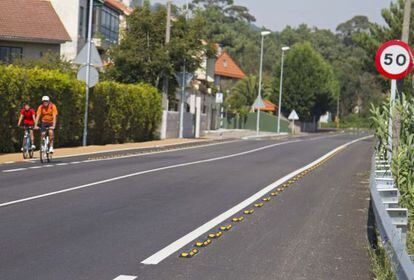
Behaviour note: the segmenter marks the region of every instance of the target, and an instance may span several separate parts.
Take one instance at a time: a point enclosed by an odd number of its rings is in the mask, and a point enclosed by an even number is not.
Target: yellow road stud
[[[204,242],[196,242],[195,245],[197,247],[203,247],[204,246]]]
[[[263,198],[262,201],[267,202],[268,202],[272,199],[269,197],[265,197],[267,198]]]
[[[226,226],[221,226],[220,229],[222,231],[227,231],[231,229],[232,227],[232,225],[230,224]]]
[[[188,258],[190,254],[186,252],[184,252],[180,254],[180,257],[184,258]]]

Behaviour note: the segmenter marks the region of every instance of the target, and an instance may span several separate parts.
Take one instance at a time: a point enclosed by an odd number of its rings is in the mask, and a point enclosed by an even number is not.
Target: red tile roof
[[[117,0],[106,0],[105,3],[106,4],[122,12],[127,15],[130,15],[133,11],[133,9],[128,7],[124,4],[121,2]]]
[[[275,111],[278,110],[278,106],[267,100],[263,100],[263,101],[265,105],[265,106],[259,109],[262,111],[273,112],[277,112]]]
[[[217,58],[215,66],[215,74],[219,76],[228,77],[230,78],[241,79],[247,76],[246,75],[235,62],[230,56],[227,52],[223,51],[221,55]]]
[[[71,39],[55,11],[50,2],[46,0],[0,0],[0,40],[13,40],[35,42],[46,42],[61,43],[72,40]]]

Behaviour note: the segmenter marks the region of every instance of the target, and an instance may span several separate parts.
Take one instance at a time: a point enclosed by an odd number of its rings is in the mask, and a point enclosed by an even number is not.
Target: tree
[[[259,89],[259,78],[256,76],[248,76],[243,79],[237,82],[226,99],[226,103],[231,106],[231,108],[234,112],[238,113],[243,116],[249,113],[253,104],[257,97]],[[263,84],[262,91],[262,98],[268,98],[271,92],[270,88],[268,84]]]
[[[191,6],[198,7],[202,7],[206,10],[213,9],[219,10],[223,12],[223,15],[235,21],[245,21],[249,23],[256,21],[256,18],[250,14],[249,10],[246,6],[234,5],[234,0],[193,0],[193,5]]]
[[[316,50],[312,46],[309,42],[294,45],[286,57],[285,65],[284,88],[282,107],[286,114],[295,108],[302,120],[310,121],[315,117],[317,119],[332,107],[339,92],[339,85],[332,68]],[[276,97],[278,93],[273,94],[273,101],[277,103]],[[277,80],[273,87],[274,88],[280,83]]]
[[[132,15],[127,18],[128,27],[120,44],[112,50],[110,56],[113,64],[108,71],[108,76],[112,79],[126,83],[131,83],[146,82],[152,84],[160,89],[162,86],[161,79],[166,75],[171,82],[171,84],[175,83],[174,73],[181,70],[185,62],[187,72],[191,72],[200,67],[202,56],[206,49],[201,43],[202,37],[199,31],[203,25],[202,18],[198,17],[187,20],[183,16],[175,6],[174,13],[175,20],[171,31],[171,42],[167,45],[165,44],[166,16],[166,6],[158,5],[153,11],[148,1],[146,1],[143,7],[135,9]],[[175,90],[172,86],[170,90]]]

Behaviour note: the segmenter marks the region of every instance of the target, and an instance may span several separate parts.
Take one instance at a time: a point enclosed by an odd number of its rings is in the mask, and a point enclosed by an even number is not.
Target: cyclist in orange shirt
[[[39,129],[38,123],[41,119],[41,127],[40,125],[41,133],[41,139],[44,139],[47,129],[49,132],[50,143],[49,154],[54,152],[53,146],[54,140],[54,130],[56,126],[58,112],[56,106],[50,102],[50,98],[47,96],[42,96],[42,105],[39,106],[37,110],[35,125],[35,129]]]

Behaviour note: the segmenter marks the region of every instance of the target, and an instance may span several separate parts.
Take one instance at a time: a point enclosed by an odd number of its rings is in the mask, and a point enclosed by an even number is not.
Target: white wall
[[[72,41],[61,45],[61,54],[65,60],[73,60],[76,56],[78,52],[83,46],[85,42],[83,38],[86,33],[86,26],[87,0],[50,0],[55,10],[66,29],[70,36]],[[79,13],[81,4],[84,8],[84,26],[83,30],[84,32],[83,36],[78,35],[79,25]]]

